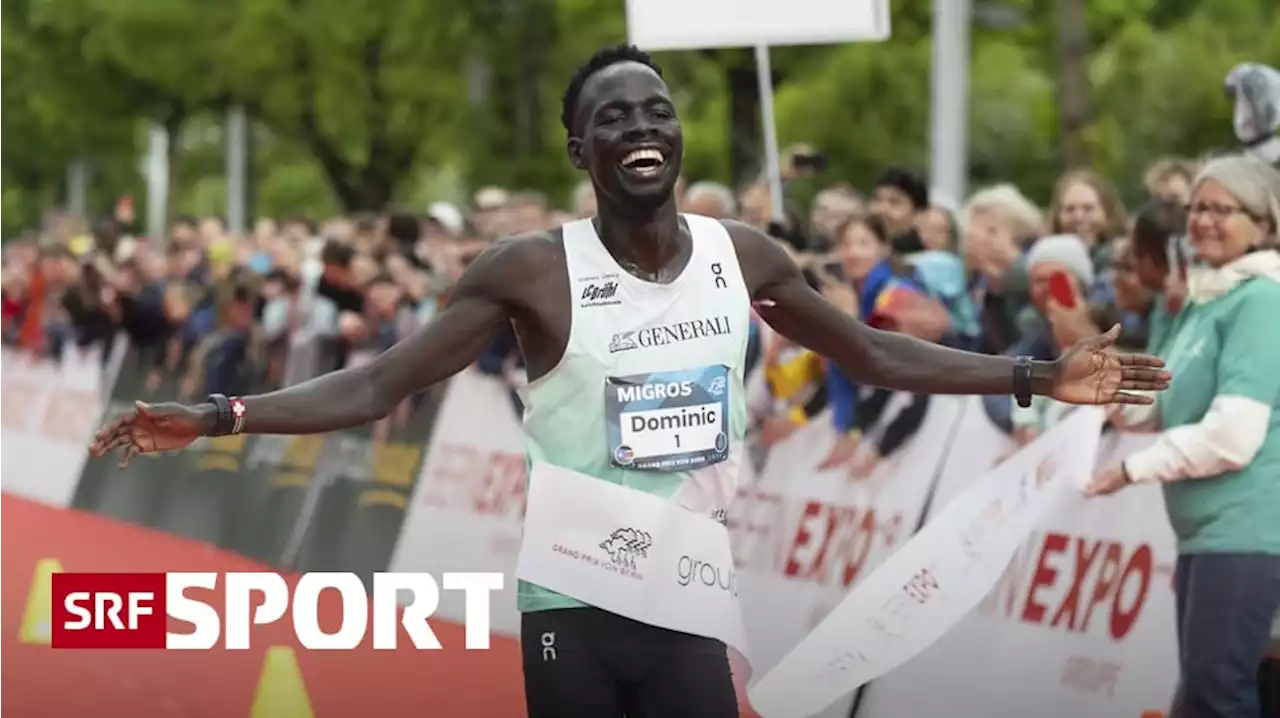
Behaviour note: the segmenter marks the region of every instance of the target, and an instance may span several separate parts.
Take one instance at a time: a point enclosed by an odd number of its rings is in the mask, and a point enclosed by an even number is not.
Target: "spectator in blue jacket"
[[[946,331],[949,321],[946,312],[928,297],[927,292],[910,267],[893,254],[886,223],[876,215],[848,220],[838,231],[836,248],[846,278],[854,284],[859,317],[865,321],[884,310],[883,301],[903,297],[909,308],[895,308],[895,329],[934,340]],[[841,438],[831,453],[820,465],[825,468],[845,463],[852,458],[861,442],[862,429],[879,417],[865,417],[858,422],[859,387],[833,362],[827,362],[827,387],[835,427]]]
[[[907,271],[926,292],[941,302],[951,316],[951,325],[942,343],[966,349],[977,347],[980,327],[977,313],[969,296],[964,262],[944,243],[940,246],[929,246],[921,235],[921,227],[929,228],[933,208],[928,187],[923,177],[909,170],[899,167],[890,167],[877,179],[870,206],[871,213],[884,223],[892,252],[902,259],[902,264],[911,268]]]

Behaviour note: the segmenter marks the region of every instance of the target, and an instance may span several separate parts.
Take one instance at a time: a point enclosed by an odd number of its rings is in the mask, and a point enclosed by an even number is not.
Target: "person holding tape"
[[[1080,404],[1143,403],[1170,381],[1158,358],[1111,351],[1116,329],[1071,348],[1055,363],[972,354],[869,327],[824,301],[781,247],[760,231],[740,223],[678,213],[674,188],[680,174],[684,140],[672,95],[651,57],[631,46],[602,49],[575,73],[565,94],[562,115],[569,161],[589,175],[598,204],[597,216],[499,241],[469,265],[446,307],[425,327],[371,361],[273,393],[243,397],[212,396],[198,405],[141,405],[103,428],[90,448],[96,457],[120,449],[123,463],[140,453],[179,449],[199,437],[235,433],[294,434],[326,432],[376,421],[411,394],[446,379],[471,364],[501,324],[515,327],[530,380],[521,390],[530,476],[524,540],[517,570],[528,712],[532,716],[737,718],[738,706],[726,645],[746,654],[725,514],[736,493],[746,427],[743,369],[751,307],[779,333],[837,362],[859,383],[918,393],[1015,394],[1024,403],[1037,393]]]

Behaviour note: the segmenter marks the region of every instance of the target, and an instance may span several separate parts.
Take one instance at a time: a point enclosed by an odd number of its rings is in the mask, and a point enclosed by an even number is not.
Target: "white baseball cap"
[[[445,202],[434,202],[427,207],[427,215],[438,223],[452,234],[462,234],[465,225],[463,216],[460,210],[452,204]]]

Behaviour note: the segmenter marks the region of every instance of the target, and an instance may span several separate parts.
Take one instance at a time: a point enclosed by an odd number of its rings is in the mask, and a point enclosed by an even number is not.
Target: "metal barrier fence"
[[[364,576],[387,569],[439,405],[440,390],[421,396],[406,423],[392,428],[385,441],[375,441],[369,426],[314,436],[231,436],[199,440],[185,451],[136,457],[125,470],[111,457],[89,461],[83,469],[73,506],[215,545],[280,568],[307,571],[352,571]],[[135,400],[154,402],[173,400],[178,395],[177,379],[167,378],[149,386],[142,356],[130,349],[120,371],[105,411],[104,421],[132,408]]]

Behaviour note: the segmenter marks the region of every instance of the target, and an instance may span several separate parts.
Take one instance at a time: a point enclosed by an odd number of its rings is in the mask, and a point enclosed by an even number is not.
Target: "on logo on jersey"
[[[732,331],[728,316],[701,318],[641,329],[615,333],[609,344],[609,352],[613,353],[640,348],[660,347],[701,338],[729,335]]]
[[[723,289],[728,288],[727,280],[724,278],[722,266],[718,261],[710,265],[714,280],[714,286],[719,289]]]

